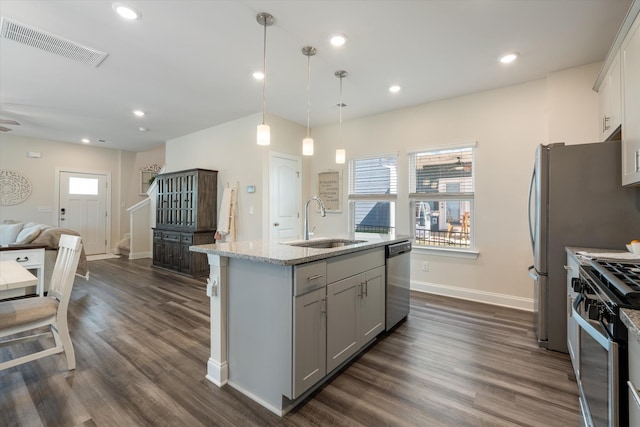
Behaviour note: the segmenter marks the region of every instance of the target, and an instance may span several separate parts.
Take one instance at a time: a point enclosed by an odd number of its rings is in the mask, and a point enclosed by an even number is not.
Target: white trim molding
[[[415,291],[434,294],[461,299],[522,310],[533,311],[534,305],[534,299],[518,297],[510,295],[458,287],[414,280],[410,281],[410,289]]]

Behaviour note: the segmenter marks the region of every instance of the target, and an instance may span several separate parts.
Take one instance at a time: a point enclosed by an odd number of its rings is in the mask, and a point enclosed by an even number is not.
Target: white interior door
[[[59,177],[59,202],[58,223],[60,227],[70,229],[80,233],[85,251],[87,255],[107,253],[107,220],[108,216],[107,205],[107,175],[84,173],[65,172],[61,171]]]
[[[299,239],[301,235],[300,202],[301,198],[301,161],[298,157],[272,153],[270,159],[270,192],[269,196],[270,214],[270,220],[269,224],[271,241],[283,241]]]

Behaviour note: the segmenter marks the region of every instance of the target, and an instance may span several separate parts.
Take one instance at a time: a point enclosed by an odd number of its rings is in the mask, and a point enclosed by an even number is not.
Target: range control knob
[[[592,303],[588,305],[588,315],[589,319],[594,320],[599,320],[602,312],[603,310],[602,303],[594,301]]]

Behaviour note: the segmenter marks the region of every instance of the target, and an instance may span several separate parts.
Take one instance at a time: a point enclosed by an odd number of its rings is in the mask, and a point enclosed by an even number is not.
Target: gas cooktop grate
[[[627,263],[618,261],[604,260],[592,260],[590,263],[599,274],[602,281],[611,285],[624,296],[635,296],[640,297],[640,264],[636,263]]]

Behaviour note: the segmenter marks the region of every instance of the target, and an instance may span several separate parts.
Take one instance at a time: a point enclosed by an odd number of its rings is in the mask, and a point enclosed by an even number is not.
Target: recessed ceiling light
[[[260,71],[257,71],[252,74],[252,75],[254,79],[259,80],[263,80],[264,78],[264,73]]]
[[[337,47],[342,46],[348,41],[348,37],[344,34],[335,34],[330,36],[330,44]]]
[[[133,114],[139,117],[143,117],[145,114],[145,112],[141,110],[135,110],[134,109]]]
[[[139,131],[144,132],[148,131],[148,128],[143,127],[139,127],[138,129]]]
[[[86,138],[83,138],[81,141],[86,144],[90,143],[90,139]]]
[[[402,88],[398,85],[393,85],[389,87],[389,91],[392,93],[398,93],[401,89]]]
[[[498,59],[502,63],[506,63],[504,64],[510,63],[514,61],[518,58],[519,54],[520,53],[514,52],[513,52],[506,54]]]
[[[133,7],[127,6],[121,3],[113,3],[112,7],[114,11],[115,11],[122,17],[128,20],[136,20],[141,18],[141,13]]]

